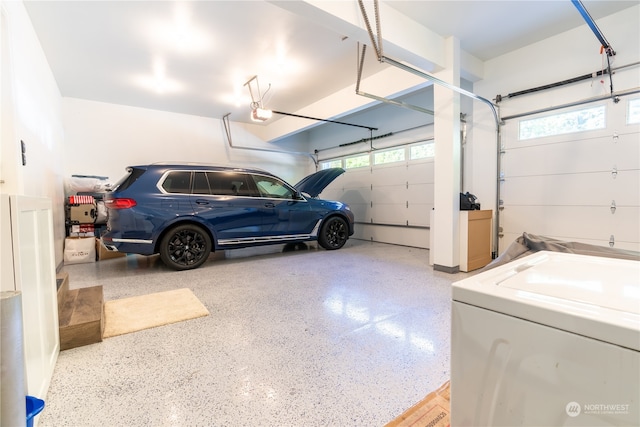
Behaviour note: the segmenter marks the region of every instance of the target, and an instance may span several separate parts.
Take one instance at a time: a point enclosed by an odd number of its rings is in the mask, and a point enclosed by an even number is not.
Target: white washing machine
[[[451,417],[451,426],[640,426],[640,262],[634,261],[542,251],[454,283],[452,293]]]

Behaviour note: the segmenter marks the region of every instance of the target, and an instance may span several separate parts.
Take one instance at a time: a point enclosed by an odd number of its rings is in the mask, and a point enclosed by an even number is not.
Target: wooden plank
[[[67,295],[69,291],[69,280],[68,273],[64,272],[57,274],[56,278],[57,286],[57,292],[58,314],[62,313],[65,301],[66,301]]]

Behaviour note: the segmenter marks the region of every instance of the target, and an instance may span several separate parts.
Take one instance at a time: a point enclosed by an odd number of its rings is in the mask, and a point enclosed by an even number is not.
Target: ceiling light
[[[184,89],[184,85],[180,82],[167,76],[166,65],[162,57],[156,57],[152,65],[153,73],[150,75],[139,75],[134,77],[136,84],[148,90],[161,95],[179,92]]]
[[[155,75],[138,75],[132,77],[133,83],[150,91],[159,94],[167,94],[180,92],[184,90],[184,85],[180,82],[176,80],[165,77],[161,78]]]
[[[146,32],[148,37],[159,47],[163,49],[169,48],[175,51],[186,54],[203,52],[207,50],[211,44],[211,36],[191,18],[187,3],[181,2],[176,5],[173,19],[157,20],[151,20],[143,27]]]
[[[257,75],[255,75],[243,85],[248,87],[252,102],[251,103],[251,119],[254,121],[263,122],[271,118],[273,113],[271,110],[263,108],[263,104],[262,101],[264,96],[261,92],[259,86]],[[257,97],[255,97],[253,91],[251,87],[251,83],[255,81],[257,91]],[[269,84],[269,88],[271,87]]]
[[[254,110],[253,108],[251,115],[251,120],[259,122],[263,122],[271,118],[273,113],[271,110],[260,108],[255,108]]]

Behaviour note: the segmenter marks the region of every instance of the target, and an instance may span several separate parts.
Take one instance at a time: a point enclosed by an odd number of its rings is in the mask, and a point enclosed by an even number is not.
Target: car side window
[[[211,192],[207,175],[205,172],[194,172],[193,186],[192,193],[195,194],[200,194],[207,195],[211,194]]]
[[[164,180],[162,184],[162,188],[169,193],[178,193],[189,194],[191,191],[191,175],[192,175],[190,171],[175,171],[169,173]]]
[[[207,172],[207,175],[212,195],[229,196],[234,195],[234,189],[232,188],[232,184],[228,178],[229,178],[231,174],[222,172]]]
[[[259,194],[253,182],[246,173],[224,172],[209,172],[208,175],[211,188],[211,194],[228,196],[230,195],[234,196],[257,197]]]
[[[128,168],[128,174],[122,178],[114,185],[113,190],[117,189],[119,191],[123,191],[133,184],[136,180],[146,172],[146,170],[141,168]]]
[[[260,193],[261,197],[272,198],[293,199],[293,190],[283,182],[275,178],[261,175],[252,175],[257,188]]]

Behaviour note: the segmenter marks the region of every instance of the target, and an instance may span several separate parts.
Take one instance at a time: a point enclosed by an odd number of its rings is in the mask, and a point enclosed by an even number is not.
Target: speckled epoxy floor
[[[63,267],[69,274],[70,288],[103,285],[105,300],[189,287],[210,311],[210,316],[107,339],[103,342],[60,352],[43,412],[37,417],[38,426],[382,426],[449,379],[451,283],[468,275],[435,272],[428,264],[428,250],[351,240],[339,251],[326,251],[311,243],[306,249],[283,253],[283,245],[217,253],[201,268],[180,273],[167,269],[157,257],[134,256]]]

